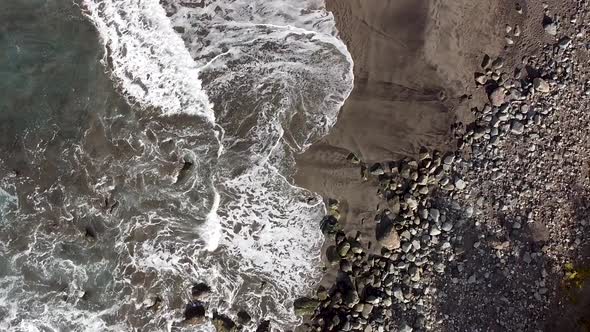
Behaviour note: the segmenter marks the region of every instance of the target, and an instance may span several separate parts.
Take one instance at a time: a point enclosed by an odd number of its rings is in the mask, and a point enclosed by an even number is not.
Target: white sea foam
[[[5,219],[5,215],[9,208],[18,204],[18,199],[13,193],[9,193],[9,192],[0,187],[0,223]],[[14,191],[14,188],[11,188],[11,191]]]
[[[201,116],[214,121],[213,113],[198,79],[198,68],[191,58],[182,41],[173,31],[163,9],[157,0],[108,0],[104,1],[86,0],[82,3],[99,32],[105,46],[105,61],[109,62],[113,75],[126,95],[145,107],[154,107],[166,114],[176,114],[183,113]]]
[[[169,329],[183,318],[180,304],[191,300],[187,293],[193,281],[204,281],[213,288],[209,307],[234,318],[238,309],[246,308],[255,320],[245,330],[254,330],[258,321],[269,318],[276,329],[291,328],[301,320],[293,314],[292,301],[297,297],[309,293],[320,276],[320,249],[323,239],[318,224],[325,211],[321,198],[290,183],[294,155],[327,133],[352,88],[352,58],[337,36],[334,19],[320,0],[205,0],[202,7],[185,7],[186,1],[162,1],[166,12],[157,0],[83,0],[83,7],[98,31],[106,50],[105,62],[124,96],[142,110],[156,110],[165,116],[191,115],[193,120],[180,117],[182,124],[150,113],[136,125],[133,118],[121,125],[122,119],[103,119],[110,127],[107,141],[130,147],[131,152],[117,157],[95,155],[89,132],[82,143],[64,154],[65,169],[84,170],[86,184],[79,188],[74,184],[36,189],[30,196],[30,220],[53,214],[52,192],[64,194],[59,228],[93,220],[104,227],[101,240],[89,247],[69,244],[79,242],[79,231],[57,235],[49,228],[50,218],[26,241],[30,247],[15,256],[14,267],[27,260],[32,271],[42,270],[65,276],[71,295],[86,287],[99,289],[106,297],[89,301],[99,308],[84,308],[84,302],[52,304],[60,314],[53,318],[43,315],[53,330],[84,326],[97,330],[140,328],[144,330]],[[26,314],[15,318],[12,306],[6,321],[41,327],[39,320]],[[177,163],[184,158],[192,163],[181,182]],[[163,309],[154,314],[145,306],[157,296]],[[34,289],[17,294],[22,300],[40,290]],[[36,151],[31,160],[44,161],[44,153]],[[124,316],[123,328],[111,324]],[[59,251],[64,243],[73,246],[67,251]],[[213,331],[211,324],[199,327],[204,331]],[[95,262],[81,262],[83,257],[91,257]],[[40,280],[53,280],[55,276],[45,275]],[[72,308],[67,317],[59,311]],[[115,209],[110,198],[121,204]],[[97,278],[101,270],[109,273]]]

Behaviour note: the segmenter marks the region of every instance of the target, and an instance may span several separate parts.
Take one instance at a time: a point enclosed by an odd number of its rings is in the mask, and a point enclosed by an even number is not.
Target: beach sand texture
[[[346,231],[361,231],[368,239],[374,235],[374,212],[379,202],[374,184],[362,181],[357,167],[345,159],[351,151],[367,164],[417,155],[421,146],[444,151],[452,148],[451,125],[469,114],[470,100],[465,97],[474,86],[473,73],[479,68],[482,53],[497,54],[502,50],[503,38],[496,15],[500,15],[497,1],[476,1],[404,0],[400,1],[366,0],[345,1],[329,0],[326,6],[334,13],[341,37],[347,45],[355,62],[355,88],[340,113],[337,123],[328,135],[297,158],[298,171],[294,178],[297,184],[328,197],[338,199],[341,203],[342,222]],[[481,100],[486,96],[479,94],[471,97]]]

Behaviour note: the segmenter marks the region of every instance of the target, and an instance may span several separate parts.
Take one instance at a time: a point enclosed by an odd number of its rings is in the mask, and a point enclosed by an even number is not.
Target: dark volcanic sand
[[[361,230],[362,243],[374,242],[374,215],[379,209],[380,198],[376,195],[378,186],[374,176],[363,182],[358,166],[345,159],[351,151],[368,164],[400,159],[406,156],[416,157],[421,146],[445,151],[454,149],[453,124],[459,122],[466,124],[472,122],[471,107],[481,107],[487,100],[482,88],[477,91],[473,73],[482,71],[480,64],[485,53],[493,59],[502,55],[506,68],[522,67],[521,57],[538,54],[544,45],[554,43],[556,39],[543,31],[543,7],[541,3],[517,1],[523,9],[521,15],[515,10],[516,2],[484,1],[431,1],[327,0],[327,7],[334,13],[342,39],[346,42],[355,62],[355,88],[342,110],[337,123],[329,135],[297,158],[298,170],[295,178],[296,184],[340,201],[341,222],[349,236]],[[469,294],[460,294],[464,288],[444,289],[457,296],[448,298],[440,312],[467,321],[481,318],[481,324],[493,329],[493,307],[488,307],[489,312],[468,313],[470,309],[477,311],[482,297],[493,295],[480,291]],[[580,291],[582,300],[574,306],[556,309],[552,315],[539,323],[554,331],[573,330],[578,318],[586,318],[588,286]],[[558,12],[562,18],[571,18],[576,8],[576,1],[554,1],[546,1],[552,13]],[[513,46],[506,47],[504,37],[506,24],[522,26],[522,33]],[[334,279],[337,268],[330,268],[322,283],[329,288]],[[476,259],[467,263],[477,267],[484,265]],[[448,330],[462,330],[457,325]],[[457,301],[467,297],[463,304]]]
[[[378,203],[375,185],[362,181],[357,166],[345,160],[348,153],[353,152],[366,162],[384,161],[415,155],[421,146],[442,150],[452,148],[451,124],[463,120],[470,107],[470,101],[464,98],[475,86],[472,73],[479,68],[482,52],[494,55],[501,52],[503,45],[502,27],[496,16],[500,16],[497,1],[490,2],[421,0],[386,1],[382,0],[327,0],[327,8],[334,13],[341,37],[345,41],[354,60],[355,88],[343,108],[336,124],[330,134],[297,158],[298,171],[294,179],[297,184],[328,197],[340,200],[345,230],[362,230],[368,240],[374,231],[372,219]],[[471,101],[482,100],[485,96],[478,93]]]

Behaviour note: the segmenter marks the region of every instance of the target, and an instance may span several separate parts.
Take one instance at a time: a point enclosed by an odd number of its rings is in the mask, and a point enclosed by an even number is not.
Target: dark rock
[[[318,289],[316,293],[319,300],[322,301],[326,300],[328,297],[329,296],[328,291],[325,287],[321,286],[317,288]]]
[[[340,270],[345,273],[352,272],[353,268],[352,267],[352,263],[351,265],[350,261],[344,259],[340,261]]]
[[[258,326],[256,330],[256,332],[271,332],[271,328],[270,321],[266,320],[264,321],[262,321]]]
[[[198,284],[194,284],[191,290],[192,297],[194,301],[199,301],[204,302],[208,301],[211,291],[211,289],[207,284],[203,283],[196,283]]]
[[[330,215],[329,216],[325,216],[322,220],[320,224],[320,228],[323,234],[327,236],[328,235],[333,235],[337,233],[340,229],[340,226],[337,219],[334,216]]]
[[[339,262],[341,258],[337,251],[336,246],[331,246],[327,248],[326,253],[326,257],[329,263],[333,265]]]
[[[383,175],[385,172],[381,164],[379,163],[375,163],[369,170],[370,174],[376,176]]]
[[[318,300],[310,298],[304,297],[305,298],[300,298],[296,300],[295,300],[293,305],[295,310],[295,314],[299,316],[308,316],[313,314],[315,310],[319,305],[320,303]]]
[[[351,247],[350,243],[347,241],[343,241],[338,245],[337,250],[338,254],[342,257],[345,257],[348,253]]]
[[[251,320],[251,316],[244,310],[240,310],[237,314],[237,320],[239,324],[244,325],[248,324]]]
[[[87,226],[85,230],[85,237],[89,240],[93,241],[96,240],[97,234],[96,236],[96,232],[92,226]]]
[[[485,54],[482,61],[481,66],[483,69],[487,69],[491,64],[491,58],[486,54]]]
[[[184,182],[189,176],[193,168],[193,164],[191,161],[185,160],[184,161],[183,166],[179,172],[177,177],[176,184],[178,184]]]
[[[192,302],[187,304],[185,308],[184,316],[185,318],[185,322],[192,325],[198,325],[204,323],[206,319],[205,316],[206,310],[202,302]]]
[[[349,287],[344,294],[343,301],[346,306],[350,308],[351,308],[355,305],[360,302],[360,299],[358,294],[354,287]]]
[[[351,153],[347,156],[347,160],[353,163],[354,164],[358,164],[360,163],[360,159],[353,153]]]
[[[559,40],[558,44],[560,48],[564,49],[568,48],[571,45],[572,39],[566,36],[564,37],[563,37]]]
[[[237,326],[236,325],[229,317],[215,313],[213,317],[212,322],[217,332],[237,332],[238,330]]]

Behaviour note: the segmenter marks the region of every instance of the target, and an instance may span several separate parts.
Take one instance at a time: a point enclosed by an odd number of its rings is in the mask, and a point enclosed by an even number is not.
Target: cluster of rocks
[[[238,312],[235,321],[228,317],[214,311],[211,317],[207,315],[209,298],[211,291],[210,287],[204,283],[197,283],[192,286],[191,291],[192,300],[186,306],[184,312],[184,320],[181,325],[186,326],[201,326],[207,323],[211,323],[217,332],[235,332],[244,330],[244,326],[250,325],[252,320],[251,316],[244,309]],[[263,332],[270,331],[269,321],[263,321],[258,327],[257,332]]]
[[[566,262],[579,258],[589,245],[583,234],[589,231],[586,217],[590,207],[588,200],[590,189],[587,169],[590,116],[586,110],[588,106],[588,47],[585,23],[589,20],[586,2],[580,2],[577,14],[567,20],[554,15],[550,18],[546,7],[543,28],[555,40],[545,46],[538,55],[523,56],[510,73],[502,73],[500,68],[492,70],[482,86],[487,89],[490,103],[475,111],[476,122],[461,133],[462,161],[455,167],[471,183],[477,184],[456,198],[460,204],[473,204],[476,212],[471,227],[462,234],[473,239],[463,242],[464,255],[449,264],[449,271],[438,283],[441,290],[431,303],[461,302],[461,312],[438,313],[433,321],[444,321],[438,325],[454,326],[462,331],[487,320],[499,330],[546,330],[552,319],[547,317],[560,314],[551,306],[560,303],[560,286]]]
[[[433,291],[425,301],[431,309],[428,318],[435,330],[451,327],[458,330],[468,330],[483,323],[488,329],[517,330],[545,330],[553,301],[559,302],[560,283],[563,278],[563,266],[583,251],[583,233],[589,231],[584,217],[590,206],[584,199],[590,193],[587,173],[588,133],[578,128],[588,128],[590,117],[586,112],[588,91],[586,60],[587,44],[583,22],[588,22],[588,18],[572,17],[570,29],[558,16],[549,17],[546,10],[543,25],[546,33],[555,37],[555,41],[545,46],[539,56],[523,56],[522,61],[507,71],[503,58],[490,59],[486,55],[482,64],[483,73],[475,73],[476,82],[488,93],[489,103],[474,110],[475,121],[458,132],[459,140],[455,170],[474,186],[451,198],[438,195],[438,199],[462,206],[473,206],[475,213],[465,226],[456,229],[457,242],[453,243],[454,259],[448,262],[448,271],[432,285]],[[445,303],[457,303],[453,310]]]
[[[306,311],[298,313],[312,314],[312,319],[308,329],[320,331],[411,331],[415,328],[425,328],[427,323],[422,311],[422,297],[431,290],[426,286],[434,274],[444,272],[454,239],[453,234],[455,216],[448,216],[446,207],[440,208],[431,203],[432,192],[441,191],[450,196],[467,188],[467,182],[454,172],[455,154],[444,154],[423,149],[416,160],[407,158],[397,162],[377,163],[368,167],[352,155],[348,159],[360,164],[363,177],[374,177],[379,183],[378,195],[383,199],[384,204],[375,217],[375,241],[378,248],[371,248],[373,242],[363,243],[360,235],[348,237],[339,229],[338,201],[329,202],[330,215],[325,218],[322,224],[322,230],[331,244],[326,251],[327,264],[338,267],[337,281],[331,289],[319,288],[316,298],[304,300]],[[473,212],[471,208],[461,211],[469,218]],[[318,304],[314,308],[310,303]]]
[[[338,278],[331,289],[320,288],[314,300],[317,307],[309,306],[306,313],[312,315],[309,331],[371,331],[468,330],[483,324],[493,329],[514,330],[542,330],[552,300],[557,297],[564,264],[578,254],[586,240],[582,237],[590,225],[585,218],[590,209],[590,184],[587,164],[590,116],[586,110],[590,87],[587,64],[588,50],[585,22],[589,21],[586,2],[580,2],[577,15],[566,21],[545,11],[542,27],[555,41],[545,46],[539,56],[525,55],[520,63],[508,65],[503,58],[484,56],[481,71],[474,74],[475,81],[488,95],[489,103],[472,110],[476,121],[467,125],[457,124],[458,150],[447,154],[422,150],[417,158],[367,165],[354,155],[349,155],[349,160],[360,165],[363,179],[378,178],[378,193],[386,203],[377,213],[375,239],[382,250],[370,253],[370,243],[364,246],[360,237],[347,237],[338,228],[338,205],[331,204],[331,213],[322,224],[328,240],[333,241],[326,254],[328,262],[338,267]],[[506,33],[517,37],[522,35],[520,26],[506,27]]]

